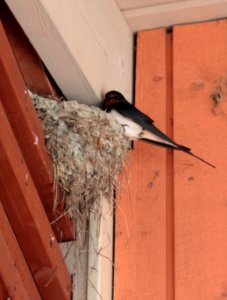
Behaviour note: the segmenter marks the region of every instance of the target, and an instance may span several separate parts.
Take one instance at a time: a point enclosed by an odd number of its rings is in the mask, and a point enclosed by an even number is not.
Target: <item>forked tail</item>
[[[211,167],[215,168],[217,167],[207,161],[191,152],[190,148],[184,147],[186,146],[179,145],[178,146],[177,150],[180,150],[190,155],[203,162]]]
[[[140,140],[157,146],[162,147],[169,149],[182,151],[192,156],[206,164],[213,168],[215,168],[217,167],[207,161],[191,152],[191,149],[182,145],[180,145],[174,142],[173,140],[172,144],[173,143],[172,145],[165,143],[151,140],[142,138]]]

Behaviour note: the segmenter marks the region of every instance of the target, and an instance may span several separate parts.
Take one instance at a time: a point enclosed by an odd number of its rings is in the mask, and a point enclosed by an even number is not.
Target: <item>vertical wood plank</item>
[[[117,201],[115,247],[115,259],[114,300],[136,299],[157,299],[162,300],[166,299],[166,206],[165,202],[166,196],[166,150],[138,142],[134,144],[134,148],[128,161],[128,166],[123,175],[121,191]],[[136,106],[144,111],[149,115],[156,120],[156,124],[163,130],[166,131],[166,32],[162,29],[152,31],[139,33],[137,41],[136,86]]]
[[[179,26],[174,28],[174,118],[174,128],[175,140],[192,148],[194,152],[202,156],[216,165],[218,169],[213,169],[190,157],[180,153],[175,154],[175,248],[176,276],[176,300],[191,300],[224,299],[227,295],[227,202],[226,198],[227,192],[226,178],[227,170],[227,122],[227,118],[224,112],[227,106],[226,92],[224,92],[218,115],[213,114],[213,104],[210,96],[214,90],[216,85],[222,81],[222,87],[226,89],[227,51],[227,20],[193,25]]]

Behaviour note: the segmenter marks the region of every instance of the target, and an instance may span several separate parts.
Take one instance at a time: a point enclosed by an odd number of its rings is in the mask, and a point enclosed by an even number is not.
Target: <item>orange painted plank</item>
[[[37,290],[37,288],[34,282],[29,269],[17,242],[7,217],[5,213],[1,203],[0,204],[0,268],[0,280],[4,286],[3,290],[5,290],[4,295],[1,299],[7,299],[7,297],[20,300],[22,299],[26,300],[42,300]]]
[[[0,90],[1,100],[8,117],[17,140],[30,171],[39,194],[50,221],[52,221],[64,212],[61,201],[56,211],[53,214],[54,200],[55,197],[53,189],[52,166],[50,156],[46,150],[43,131],[39,120],[33,106],[26,87],[20,72],[1,23],[0,21],[0,43],[1,47],[0,56]],[[74,237],[73,229],[69,220],[65,215],[57,221],[59,222],[52,224],[59,241],[66,240],[72,240]]]
[[[216,165],[217,169],[210,168],[196,160],[180,153],[175,154],[175,188],[174,192],[175,198],[175,272],[176,300],[192,300],[223,299],[227,297],[227,204],[226,200],[227,190],[226,178],[227,174],[227,116],[222,112],[216,116],[213,112],[214,105],[210,97],[213,92],[215,83],[221,76],[226,78],[227,62],[227,20],[183,26],[175,26],[174,31],[174,42],[173,46],[174,60],[173,70],[174,74],[174,135],[176,140],[191,147],[195,153],[199,154]],[[227,104],[227,98],[225,94],[220,107],[225,111]]]
[[[0,127],[0,198],[3,206],[9,219],[19,244],[23,252],[30,270],[41,295],[42,299],[54,299],[69,300],[71,295],[70,280],[70,276],[65,265],[60,251],[52,230],[35,187],[31,176],[18,145],[1,102],[0,103],[0,114],[1,118]]]
[[[130,300],[147,299],[157,299],[162,300],[166,299],[166,190],[167,155],[166,150],[147,144],[138,142],[134,144],[134,148],[129,159],[127,172],[123,175],[123,180],[120,194],[117,200],[116,221],[115,254],[114,300],[119,300],[132,299]],[[155,119],[156,123],[162,130],[166,131],[167,122],[166,115],[166,95],[167,89],[166,78],[167,74],[166,61],[166,35],[165,30],[161,29],[152,31],[139,33],[137,40],[136,75],[136,106]]]

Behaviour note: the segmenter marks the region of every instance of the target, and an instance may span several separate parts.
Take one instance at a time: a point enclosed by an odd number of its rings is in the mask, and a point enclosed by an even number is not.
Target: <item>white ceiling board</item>
[[[101,0],[97,1],[89,0],[85,1],[77,0],[69,0],[65,1],[59,0],[5,0],[19,22],[48,69],[67,98],[90,104],[97,104],[103,93],[111,89],[116,89],[121,91],[130,97],[132,90],[133,36],[116,3],[115,0]]]
[[[165,4],[176,2],[185,1],[191,1],[189,0],[116,0],[121,10],[125,10],[130,9],[139,8],[156,5]]]
[[[159,5],[147,7],[146,8],[134,9],[123,11],[123,14],[133,32],[142,31],[147,29],[151,29],[161,27],[166,27],[171,26],[177,24],[181,24],[197,22],[227,17],[227,0],[193,0],[189,1],[184,1],[176,2],[163,5]]]

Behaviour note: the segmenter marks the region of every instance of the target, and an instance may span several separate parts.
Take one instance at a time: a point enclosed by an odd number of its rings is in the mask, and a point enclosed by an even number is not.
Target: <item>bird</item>
[[[131,140],[138,140],[146,142],[157,146],[162,147],[169,149],[182,151],[191,156],[192,156],[213,168],[217,168],[215,166],[202,158],[194,154],[191,149],[175,142],[158,128],[154,125],[154,121],[147,115],[138,109],[133,105],[129,102],[126,99],[120,92],[113,90],[106,93],[104,98],[103,105],[103,110],[104,110],[111,115],[123,126],[125,135]]]

